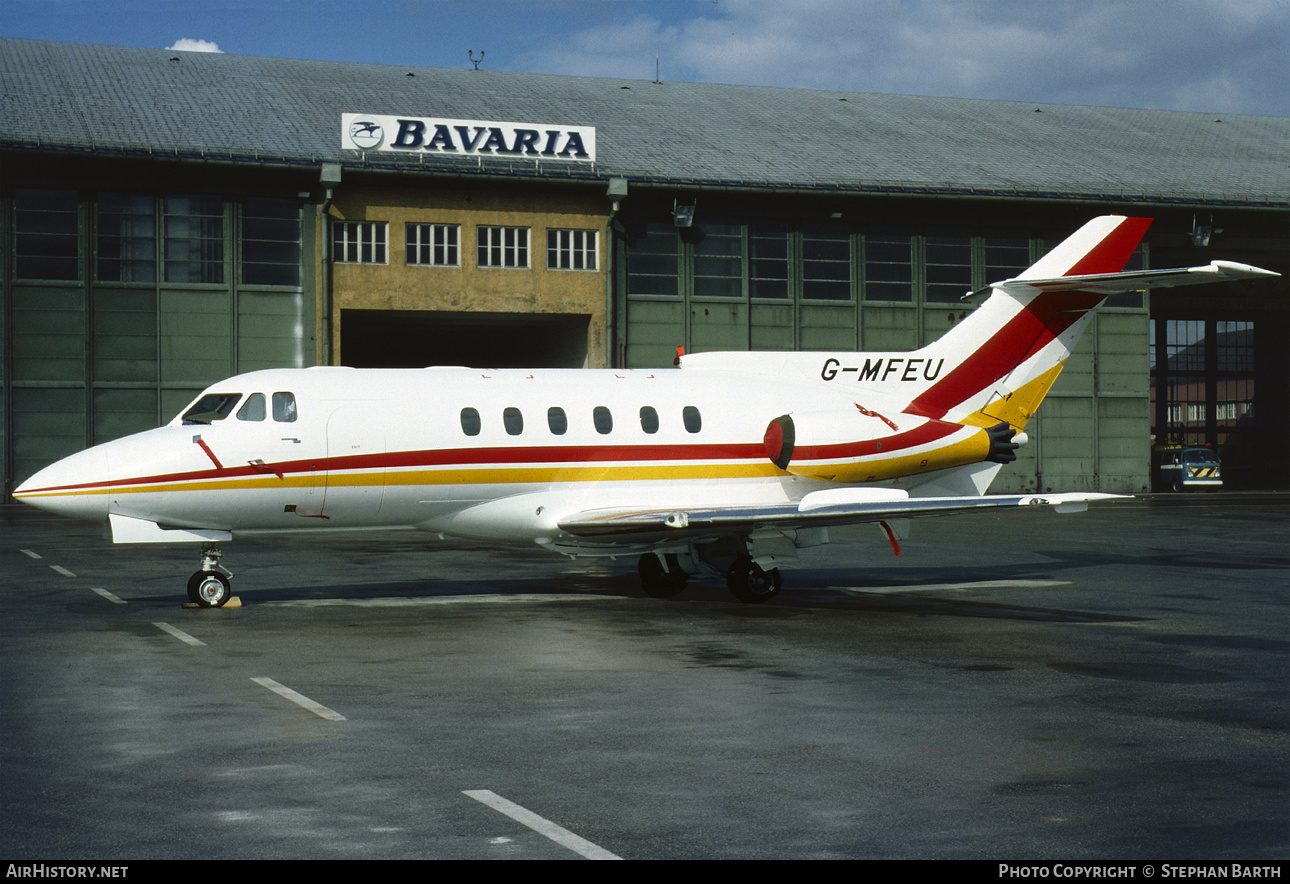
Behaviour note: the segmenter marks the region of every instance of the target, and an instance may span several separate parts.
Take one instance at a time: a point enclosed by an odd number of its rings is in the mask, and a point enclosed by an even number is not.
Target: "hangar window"
[[[563,435],[567,432],[568,426],[567,416],[563,409],[559,407],[552,407],[548,409],[548,426],[553,435]]]
[[[294,422],[297,418],[296,400],[293,393],[288,392],[275,392],[272,397],[273,417],[276,422]]]
[[[693,246],[693,292],[695,296],[706,297],[741,298],[743,291],[744,256],[744,242],[742,225],[728,220],[715,219],[704,222],[701,229],[702,236]]]
[[[596,406],[593,411],[593,421],[596,431],[601,434],[608,434],[612,431],[613,425],[612,415],[609,409],[603,406]]]
[[[149,194],[101,193],[97,205],[97,249],[96,276],[102,282],[155,282],[157,269],[156,240],[156,212],[155,199]]]
[[[656,410],[650,406],[643,406],[640,410],[640,422],[643,431],[648,434],[654,434],[658,432],[659,426],[659,418]]]
[[[283,286],[297,287],[300,283],[301,249],[300,206],[295,199],[246,198],[242,202],[241,239],[241,256],[243,283],[250,285]]]
[[[332,226],[333,236],[333,261],[338,263],[387,264],[388,223],[384,222],[343,222],[335,221]]]
[[[555,270],[596,270],[598,266],[598,239],[596,230],[570,230],[548,229],[547,234],[547,268]]]
[[[689,433],[696,433],[700,432],[702,424],[701,414],[696,406],[686,406],[683,410],[683,420],[685,428]]]
[[[672,225],[655,222],[635,222],[628,227],[627,276],[627,290],[629,295],[652,295],[677,296],[680,292],[678,280],[679,269],[680,241],[676,228]]]
[[[911,234],[894,231],[875,231],[864,236],[864,299],[870,301],[913,302],[913,242]]]
[[[415,266],[460,267],[459,241],[460,237],[460,226],[453,224],[423,223],[407,223],[406,228],[406,264]]]
[[[206,195],[165,196],[163,203],[164,277],[166,282],[224,284],[224,209],[221,197]]]
[[[481,420],[479,412],[474,407],[466,407],[461,410],[460,418],[461,426],[464,434],[468,436],[476,436],[480,434],[481,430]]]
[[[512,268],[525,269],[529,267],[529,229],[520,227],[503,227],[479,226],[477,232],[477,262],[479,267],[492,268]]]
[[[840,225],[805,225],[801,232],[802,263],[802,298],[812,300],[846,301],[851,299],[851,237],[846,228]]]
[[[18,189],[16,195],[15,273],[20,279],[75,280],[79,278],[79,214],[78,197],[75,191]]]
[[[1031,265],[1029,239],[1023,235],[1014,237],[988,237],[984,239],[985,283],[989,284],[1017,277]]]
[[[749,226],[750,263],[749,276],[750,295],[755,298],[787,299],[789,295],[789,229],[787,224],[774,222],[757,222]]]
[[[927,236],[926,241],[926,301],[937,303],[958,303],[964,294],[972,290],[972,259],[971,239],[966,236]]]
[[[246,401],[237,412],[236,416],[239,421],[265,421],[267,415],[266,402],[264,395],[260,393],[256,393],[249,396]]]
[[[520,435],[523,431],[523,419],[521,411],[515,407],[506,407],[503,412],[503,425],[506,432],[510,435],[515,436]]]

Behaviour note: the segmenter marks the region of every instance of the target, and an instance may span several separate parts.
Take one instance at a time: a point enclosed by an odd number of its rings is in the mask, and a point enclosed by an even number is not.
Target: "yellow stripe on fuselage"
[[[175,482],[27,492],[23,498],[46,498],[109,494],[165,493],[222,490],[352,487],[512,484],[554,484],[572,482],[674,480],[681,481],[782,476],[786,474],[770,463],[717,463],[671,464],[572,466],[508,466],[380,471],[344,472],[280,478],[272,475],[222,479],[215,477]]]

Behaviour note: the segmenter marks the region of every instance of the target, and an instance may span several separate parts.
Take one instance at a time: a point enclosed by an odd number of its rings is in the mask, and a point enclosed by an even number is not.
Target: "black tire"
[[[231,586],[229,580],[222,574],[212,571],[198,571],[190,579],[188,585],[189,597],[198,605],[202,607],[221,607],[231,598]]]
[[[727,584],[733,595],[743,603],[764,603],[774,598],[781,590],[782,582],[779,570],[775,567],[767,571],[747,557],[742,557],[734,561],[726,573]]]
[[[654,553],[646,553],[639,559],[638,570],[642,587],[646,594],[655,598],[669,598],[678,594],[687,587],[689,575],[680,567],[676,554],[665,554],[666,567]]]
[[[190,601],[194,604],[199,604],[199,597],[197,592],[198,584],[204,573],[199,571],[194,573],[189,579],[187,585],[187,595]]]

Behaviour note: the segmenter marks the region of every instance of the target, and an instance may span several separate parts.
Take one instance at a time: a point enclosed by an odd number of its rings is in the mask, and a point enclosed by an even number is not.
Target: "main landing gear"
[[[232,573],[218,563],[223,551],[213,546],[207,545],[202,549],[200,569],[190,577],[187,586],[189,600],[201,607],[221,607],[232,597],[230,580]]]
[[[736,598],[745,603],[760,603],[768,601],[776,596],[782,588],[781,576],[778,568],[764,569],[749,557],[743,556],[735,560],[726,571],[727,585]]]
[[[727,586],[737,599],[745,603],[764,603],[775,597],[783,587],[779,568],[765,569],[746,554],[737,556],[724,570]],[[642,587],[647,594],[656,598],[667,598],[677,595],[687,586],[690,574],[681,564],[677,554],[646,553],[640,557],[638,568]]]

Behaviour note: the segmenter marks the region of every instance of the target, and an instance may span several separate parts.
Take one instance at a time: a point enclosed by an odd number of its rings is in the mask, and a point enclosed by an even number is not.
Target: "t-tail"
[[[763,440],[769,457],[777,466],[797,475],[834,482],[875,482],[982,464],[998,466],[1015,460],[1015,449],[1026,440],[1022,431],[1056,380],[1091,319],[1093,311],[1111,295],[1143,289],[1278,276],[1272,272],[1232,262],[1214,261],[1207,266],[1153,271],[1124,271],[1153,219],[1109,215],[1093,219],[1017,277],[990,285],[988,300],[940,339],[916,351],[901,353],[711,353],[681,357],[681,365],[783,376],[816,377],[839,395],[832,403],[782,415],[772,421]],[[983,473],[971,482],[981,494],[993,473]]]
[[[914,396],[905,410],[910,414],[990,428],[1004,421],[1018,431],[1026,425],[1055,381],[1089,323],[1094,309],[1112,293],[1143,287],[1136,274],[1122,272],[1153,220],[1114,215],[1094,218],[1016,278],[992,284],[988,300],[951,331],[910,358],[922,358],[922,365],[944,365],[935,380]]]

